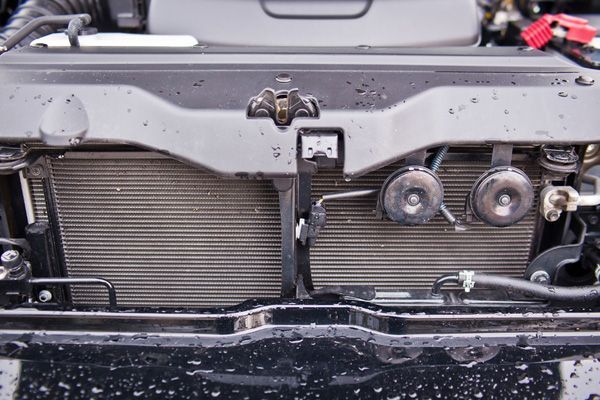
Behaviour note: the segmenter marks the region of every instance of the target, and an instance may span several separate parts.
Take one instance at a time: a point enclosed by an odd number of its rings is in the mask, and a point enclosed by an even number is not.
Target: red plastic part
[[[581,43],[588,43],[593,40],[597,33],[597,29],[588,25],[588,20],[564,14],[551,15],[553,14],[546,14],[532,24],[521,33],[521,36],[529,46],[539,49],[545,46],[551,40],[554,35],[552,28],[555,23],[567,30],[566,39],[570,41]]]

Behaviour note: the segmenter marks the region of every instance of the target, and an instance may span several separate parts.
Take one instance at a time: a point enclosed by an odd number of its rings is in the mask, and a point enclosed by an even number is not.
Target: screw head
[[[8,250],[3,253],[0,257],[0,261],[2,265],[9,270],[13,271],[12,270],[19,267],[22,263],[22,258],[19,252],[15,250]]]
[[[42,290],[38,293],[38,297],[39,301],[44,303],[48,302],[53,299],[51,298],[53,297],[51,292],[47,290]]]
[[[39,165],[33,165],[29,167],[29,172],[31,176],[41,176],[43,171],[41,166]]]
[[[510,204],[512,200],[509,194],[502,194],[498,199],[498,203],[502,206],[504,207],[510,205]]]
[[[533,273],[530,278],[530,281],[537,283],[544,284],[549,284],[550,282],[550,276],[547,272],[542,270],[538,270]]]
[[[10,262],[16,260],[20,255],[18,251],[14,250],[8,250],[3,253],[0,258],[3,263],[6,262]]]
[[[420,198],[417,194],[410,194],[407,199],[407,203],[412,206],[415,206],[419,204],[421,199]]]
[[[589,76],[587,76],[581,75],[575,79],[575,82],[581,85],[588,86],[590,86],[594,84],[595,82],[595,80]]]
[[[558,211],[554,210],[551,210],[546,213],[546,220],[550,222],[554,222],[558,220],[560,218],[560,214]]]

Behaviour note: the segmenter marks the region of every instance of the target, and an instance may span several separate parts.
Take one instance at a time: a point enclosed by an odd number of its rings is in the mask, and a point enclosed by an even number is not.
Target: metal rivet
[[[276,76],[276,81],[280,83],[290,83],[292,80],[292,76],[288,73],[281,73]]]
[[[581,85],[590,86],[594,84],[595,82],[596,81],[592,78],[591,77],[582,75],[582,76],[577,77],[575,80],[575,82]]]

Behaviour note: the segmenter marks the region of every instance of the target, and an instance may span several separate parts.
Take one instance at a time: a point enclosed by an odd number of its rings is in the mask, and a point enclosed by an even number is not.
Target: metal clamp
[[[458,277],[459,275],[459,282],[462,282],[462,286],[465,292],[469,293],[474,286],[475,285],[474,278],[475,271],[464,270],[459,272]]]
[[[570,186],[546,186],[540,193],[541,202],[540,207],[540,212],[545,219],[550,222],[554,222],[559,219],[563,211],[576,211],[579,206],[596,206],[600,204],[600,177],[586,174],[582,178],[583,182],[593,185],[595,191],[591,194],[580,194],[577,190]]]

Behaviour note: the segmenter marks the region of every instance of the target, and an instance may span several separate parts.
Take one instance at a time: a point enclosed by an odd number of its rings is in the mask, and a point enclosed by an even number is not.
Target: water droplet
[[[456,111],[452,108],[451,108],[447,111],[451,114],[454,114],[455,112]]]
[[[479,99],[477,97],[473,97],[472,99],[471,97],[471,102],[474,103],[478,103]]]
[[[568,93],[563,91],[562,91],[558,93],[558,96],[563,97],[567,97],[568,95]]]
[[[362,96],[366,94],[367,92],[365,90],[358,88],[355,89],[356,93],[357,93]]]
[[[507,115],[511,112],[507,109],[505,109],[504,112],[505,115]]]

